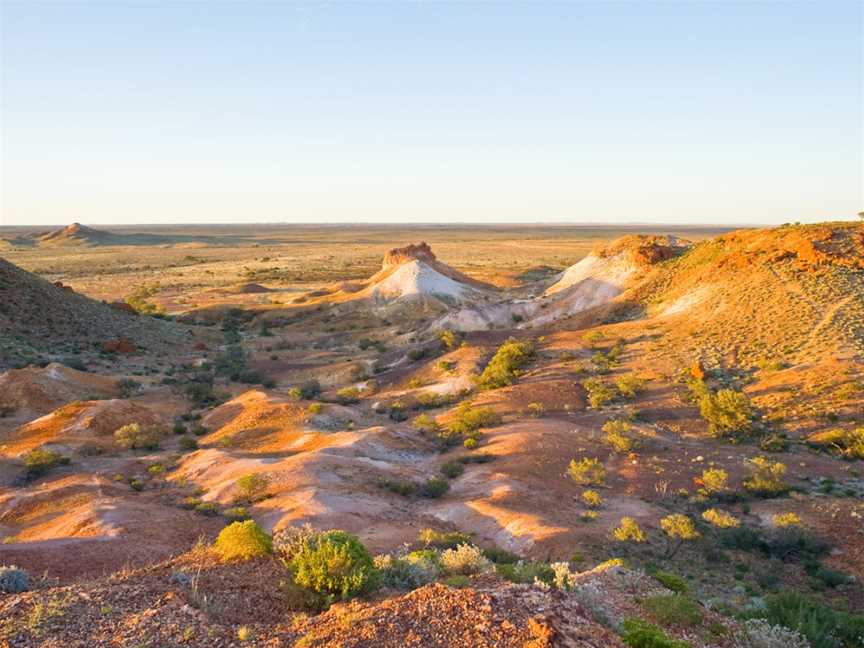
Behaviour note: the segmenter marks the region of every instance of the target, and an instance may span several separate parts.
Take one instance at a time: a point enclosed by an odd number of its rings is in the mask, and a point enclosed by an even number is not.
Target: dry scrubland
[[[587,228],[174,228],[102,231],[76,227],[49,234],[0,231],[8,241],[0,268],[0,350],[0,560],[0,646],[630,646],[636,648],[850,648],[864,643],[864,226],[831,223],[744,231],[618,231]]]

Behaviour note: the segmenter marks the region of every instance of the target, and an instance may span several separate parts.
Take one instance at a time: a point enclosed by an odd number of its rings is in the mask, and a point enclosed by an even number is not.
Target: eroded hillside
[[[792,643],[800,629],[813,646],[856,646],[862,617],[830,615],[863,612],[864,428],[864,227],[825,224],[737,232],[697,243],[670,236],[631,236],[604,244],[563,272],[502,290],[449,267],[425,244],[393,249],[370,278],[299,291],[290,303],[211,304],[162,321],[88,300],[10,266],[3,287],[19,305],[3,312],[17,341],[54,340],[53,319],[73,320],[87,341],[126,338],[133,349],[76,347],[77,371],[58,364],[12,370],[0,377],[0,537],[0,563],[27,568],[31,590],[0,602],[0,635],[13,645],[92,645],[95,637],[111,636],[106,645],[128,645],[143,633],[164,645],[455,645],[635,645],[640,632],[670,635],[690,646],[756,646],[761,622]],[[351,533],[376,557],[353,590],[306,577],[305,554],[332,540],[309,531],[291,543],[304,524]],[[213,538],[228,524],[250,520],[277,539],[275,548],[254,534],[252,560],[221,559]],[[798,627],[791,609],[814,610],[837,629],[835,644],[819,643],[824,627]],[[361,601],[322,608],[358,593]],[[247,294],[269,294],[265,281]],[[32,619],[46,605],[55,616]]]

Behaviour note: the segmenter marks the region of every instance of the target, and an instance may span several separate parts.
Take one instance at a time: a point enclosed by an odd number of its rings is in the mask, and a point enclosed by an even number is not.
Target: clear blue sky
[[[593,222],[762,223],[852,218],[862,205],[862,3],[856,1],[770,2],[396,2],[166,2],[2,1],[2,224],[256,222],[272,221],[329,222]]]

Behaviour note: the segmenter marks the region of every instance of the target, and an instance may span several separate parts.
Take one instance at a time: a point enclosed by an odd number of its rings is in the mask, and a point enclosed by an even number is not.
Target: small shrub
[[[746,433],[751,430],[754,414],[749,398],[744,393],[728,389],[722,389],[713,394],[709,392],[703,395],[699,403],[701,416],[708,422],[711,434],[716,437],[738,436]]]
[[[511,338],[499,347],[494,355],[479,377],[477,382],[479,389],[494,389],[507,386],[513,383],[518,376],[520,369],[526,365],[534,355],[535,351],[533,343],[526,341],[518,341]]]
[[[754,614],[772,624],[782,626],[798,632],[808,640],[812,648],[842,648],[861,645],[861,638],[864,634],[864,615],[857,615],[837,611],[820,601],[796,592],[789,591],[767,596],[765,600],[765,607]]]
[[[750,527],[741,526],[722,529],[719,534],[719,542],[723,548],[747,551],[753,551],[760,548],[763,544],[763,538],[757,530]]]
[[[632,648],[692,648],[689,643],[671,638],[659,627],[640,619],[628,618],[622,624],[622,638],[625,644]]]
[[[250,473],[238,479],[235,484],[237,492],[236,500],[253,503],[267,497],[267,490],[270,484],[270,479],[267,475],[259,473]]]
[[[628,421],[621,419],[610,419],[603,425],[602,429],[605,434],[604,442],[612,448],[615,452],[622,453],[629,453],[636,447],[637,442],[632,433],[632,426]]]
[[[622,397],[627,398],[635,398],[641,391],[644,385],[645,381],[641,378],[632,374],[626,374],[617,378],[615,382],[615,386]]]
[[[520,561],[520,557],[516,554],[506,550],[496,547],[484,549],[482,554],[495,564],[514,564]]]
[[[740,521],[735,517],[729,513],[720,509],[712,508],[703,512],[702,515],[703,520],[718,528],[732,528],[740,526]]]
[[[594,378],[583,380],[582,385],[586,390],[589,404],[592,409],[599,409],[614,401],[617,396],[617,392],[606,383],[601,380]]]
[[[13,565],[11,566],[0,566],[0,592],[10,594],[24,592],[29,588],[29,576],[27,571]]]
[[[441,497],[449,491],[450,485],[445,479],[437,478],[431,478],[424,483],[420,490],[421,496],[428,498],[436,499]]]
[[[443,582],[447,586],[451,588],[459,589],[470,586],[470,580],[468,576],[462,575],[452,575],[446,577]]]
[[[377,575],[372,558],[364,546],[356,536],[342,531],[329,531],[309,538],[290,561],[295,583],[320,594],[348,599],[362,592],[372,589],[377,584]]]
[[[548,584],[552,584],[555,574],[551,566],[546,563],[531,561],[519,561],[515,563],[496,564],[495,570],[501,577],[508,581],[515,583],[520,583],[531,584],[537,581]]]
[[[410,554],[403,558],[393,558],[389,555],[375,556],[374,565],[379,574],[381,584],[392,589],[407,590],[413,590],[435,580],[441,572],[436,562],[427,557]]]
[[[190,451],[194,450],[198,448],[198,444],[196,440],[192,437],[184,435],[185,436],[181,436],[178,442],[181,449],[186,451]]]
[[[453,479],[463,474],[465,469],[464,464],[458,461],[449,461],[441,466],[441,472],[448,478]]]
[[[774,462],[763,456],[759,456],[749,461],[752,472],[751,476],[743,482],[744,488],[749,491],[764,496],[773,496],[786,492],[788,487],[783,480],[786,472],[786,466],[780,462]]]
[[[603,499],[601,495],[595,490],[588,489],[584,491],[581,496],[583,503],[590,508],[599,508],[603,503]]]
[[[605,482],[606,472],[605,468],[601,462],[595,458],[584,458],[578,461],[572,459],[568,468],[568,474],[576,483],[584,486],[591,485],[601,485]]]
[[[641,543],[647,541],[647,536],[638,524],[634,518],[625,516],[621,518],[619,525],[612,533],[614,539],[620,542],[632,542]]]
[[[451,330],[446,329],[441,331],[439,335],[439,339],[444,347],[449,350],[457,347],[459,340],[458,336],[455,332]]]
[[[430,528],[421,529],[417,539],[426,546],[435,546],[443,548],[454,548],[461,544],[466,544],[471,542],[471,535],[457,531],[449,532],[444,532],[436,531]]]
[[[722,493],[726,491],[728,487],[728,472],[719,468],[708,468],[703,471],[700,480],[700,482],[707,494],[712,495]]]
[[[359,401],[360,390],[355,387],[345,387],[337,391],[336,396],[338,401],[343,404],[351,404]]]
[[[736,637],[737,645],[743,648],[811,648],[811,644],[800,633],[778,625],[773,625],[763,619],[750,619],[743,622],[742,626]]]
[[[29,451],[24,457],[24,466],[27,472],[28,478],[35,478],[43,475],[56,466],[67,465],[70,463],[70,459],[56,452],[42,448]]]
[[[307,523],[300,526],[287,527],[276,532],[273,537],[273,545],[274,551],[279,557],[283,564],[289,565],[291,560],[302,548],[305,544],[318,534],[311,525]]]
[[[700,535],[690,518],[682,514],[672,514],[661,519],[661,526],[668,538],[675,542],[668,545],[667,552],[668,557],[673,557],[685,540],[686,541],[697,539]]]
[[[440,427],[433,417],[428,414],[424,413],[414,418],[412,422],[413,427],[419,431],[425,433],[439,433]]]
[[[223,561],[240,560],[247,560],[254,557],[259,557],[272,553],[272,539],[258,524],[251,520],[240,522],[234,522],[222,529],[217,538],[214,548]]]
[[[682,627],[693,627],[702,624],[702,615],[699,605],[689,597],[679,594],[648,596],[643,603],[646,611],[661,624]]]
[[[660,570],[652,571],[652,576],[668,589],[679,594],[687,594],[689,587],[686,581],[678,575],[668,572]]]
[[[158,425],[146,426],[142,426],[137,423],[131,423],[123,426],[114,432],[114,437],[117,443],[122,447],[128,449],[138,449],[155,450],[159,448],[159,444],[165,435],[165,431],[163,427]]]
[[[526,411],[528,415],[532,418],[541,418],[545,413],[545,408],[543,404],[538,402],[532,402],[527,405]]]
[[[782,513],[772,515],[772,523],[774,526],[779,528],[793,526],[801,526],[801,519],[796,513],[792,512]]]
[[[487,570],[491,564],[489,560],[484,556],[482,550],[475,546],[466,543],[458,545],[455,549],[446,549],[441,553],[440,562],[445,573],[449,575],[457,574],[466,575],[480,573]]]
[[[224,517],[232,521],[243,521],[251,518],[246,507],[240,506],[237,506],[226,509],[223,513]]]
[[[480,429],[494,426],[500,424],[500,417],[491,407],[474,407],[467,402],[457,407],[454,418],[448,425],[448,430],[451,435],[459,435],[466,437]]]

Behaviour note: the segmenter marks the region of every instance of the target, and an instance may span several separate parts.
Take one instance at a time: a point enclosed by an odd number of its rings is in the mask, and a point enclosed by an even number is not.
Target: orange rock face
[[[386,252],[383,260],[383,267],[385,268],[399,265],[412,260],[420,260],[428,262],[436,261],[436,257],[427,243],[422,242],[418,244],[413,244],[400,248],[394,248]]]

